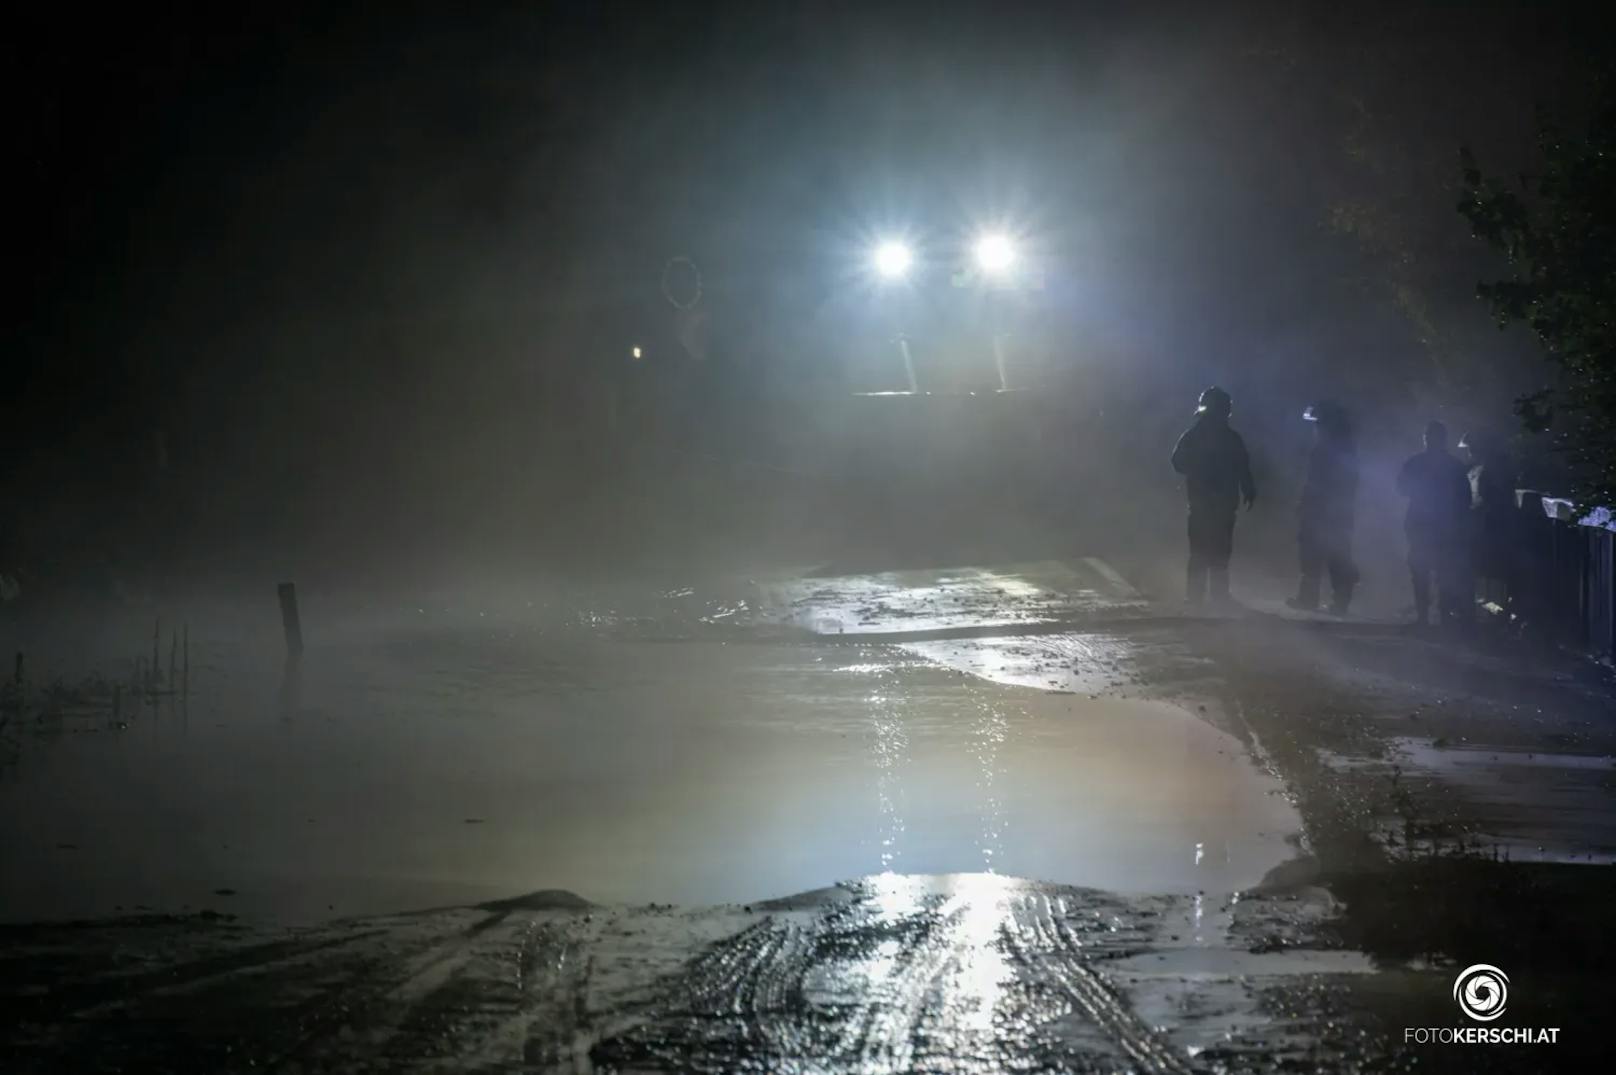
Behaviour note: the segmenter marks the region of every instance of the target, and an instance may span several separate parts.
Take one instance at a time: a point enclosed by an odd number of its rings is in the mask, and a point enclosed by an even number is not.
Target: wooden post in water
[[[188,700],[189,676],[189,656],[188,623],[182,625],[182,645],[183,649],[182,656],[183,663],[182,668],[182,695]]]
[[[288,657],[293,658],[300,657],[303,651],[303,643],[298,605],[294,583],[286,582],[278,585],[278,593]]]
[[[159,654],[160,642],[160,617],[154,620],[154,629],[152,645],[152,656],[151,663],[148,669],[148,688],[154,689],[158,684],[160,677],[160,658]]]

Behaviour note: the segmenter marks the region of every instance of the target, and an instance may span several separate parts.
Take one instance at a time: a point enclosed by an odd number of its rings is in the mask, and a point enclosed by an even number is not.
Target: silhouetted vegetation
[[[1540,118],[1541,171],[1512,184],[1486,178],[1468,149],[1464,154],[1465,193],[1458,207],[1478,235],[1507,257],[1510,276],[1478,285],[1478,292],[1502,327],[1517,323],[1528,326],[1543,344],[1554,369],[1551,383],[1518,399],[1516,411],[1529,431],[1549,433],[1572,469],[1572,496],[1585,505],[1616,503],[1616,95],[1605,82],[1583,138],[1569,135],[1547,116]]]

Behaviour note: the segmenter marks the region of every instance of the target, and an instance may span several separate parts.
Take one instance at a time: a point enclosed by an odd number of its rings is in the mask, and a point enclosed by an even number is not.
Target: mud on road
[[[1345,1062],[1341,1044],[1321,1044],[1313,1028],[1329,1000],[1318,993],[1323,958],[1200,949],[1195,959],[1226,968],[1212,976],[1168,959],[1202,913],[1193,897],[1120,898],[1095,891],[978,875],[885,876],[752,906],[598,908],[562,892],[469,908],[345,922],[269,939],[227,921],[158,919],[34,928],[7,936],[5,980],[40,983],[7,995],[9,1071],[440,1071],[938,1072],[1278,1070],[1288,1065]],[[1271,935],[1274,923],[1298,918],[1255,895],[1218,911],[1243,945]],[[1263,998],[1286,982],[1288,1018],[1273,1019]]]
[[[1616,880],[1616,701],[1609,672],[1579,658],[1484,632],[1462,640],[1376,624],[1294,623],[1259,617],[1232,629],[1191,628],[1187,644],[1215,661],[1228,713],[1282,777],[1304,816],[1311,860],[1293,865],[1294,876],[1331,891],[1343,910],[1324,932],[1374,959],[1381,973],[1346,982],[1342,1010],[1373,1035],[1400,1039],[1404,1027],[1463,1025],[1450,989],[1456,970],[1483,961],[1510,973],[1509,1025],[1562,1027],[1558,1049],[1523,1057],[1518,1049],[1399,1047],[1385,1061],[1400,1070],[1581,1070],[1603,1050],[1600,980],[1616,953],[1605,919]]]
[[[1597,671],[1551,653],[1407,634],[1386,624],[1299,622],[1259,613],[1207,620],[1150,605],[1100,562],[908,575],[803,577],[739,600],[674,590],[672,598],[718,608],[695,634],[654,617],[605,616],[606,630],[673,655],[679,668],[702,646],[728,646],[725,669],[761,666],[781,702],[818,693],[824,668],[880,687],[850,695],[874,737],[871,875],[793,897],[752,904],[591,902],[566,891],[416,914],[371,916],[291,929],[217,913],[0,927],[0,1066],[9,1071],[1000,1071],[1579,1070],[1599,1051],[1613,853],[1611,684]],[[1562,1027],[1555,1050],[1407,1045],[1404,1028],[1462,1024],[1450,991],[1456,969],[1478,961],[1509,971],[1511,1025]],[[955,746],[970,753],[979,820],[925,848],[918,835],[947,802],[915,799],[900,817],[894,759],[914,767],[924,734],[958,735],[959,720],[974,722]],[[1155,767],[1186,786],[1222,765],[1230,769],[1153,819],[1145,802],[1106,794],[1105,775],[1135,791]],[[1218,874],[1182,814],[1203,809],[1268,831],[1229,840]],[[968,850],[988,873],[911,872],[917,857]],[[1069,885],[1004,876],[1036,858],[1039,840],[1066,844],[1048,868]],[[1056,800],[1071,813],[1030,843],[1005,837],[1006,821],[1046,816]],[[1051,800],[1062,758],[1083,760],[1076,787]],[[1244,798],[1263,786],[1292,804],[1273,814]],[[1085,859],[1079,833],[1112,830]],[[1182,848],[1189,873],[1152,866]],[[800,755],[811,743],[795,723],[785,730]]]

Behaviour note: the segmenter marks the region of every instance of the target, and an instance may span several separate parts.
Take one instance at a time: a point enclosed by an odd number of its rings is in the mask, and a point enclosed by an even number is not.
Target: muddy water
[[[1128,892],[1226,891],[1252,884],[1290,853],[1284,839],[1300,825],[1275,785],[1250,766],[1237,742],[1180,709],[1147,701],[1067,695],[989,681],[944,653],[889,646],[748,640],[744,633],[634,635],[609,616],[569,616],[570,626],[443,617],[422,608],[413,619],[373,621],[314,645],[295,680],[285,682],[262,636],[198,642],[191,705],[146,707],[116,728],[104,715],[69,718],[23,736],[0,776],[0,836],[8,866],[0,877],[0,914],[9,920],[202,907],[289,920],[378,912],[564,887],[598,902],[741,903],[886,871],[940,873],[988,871]]]

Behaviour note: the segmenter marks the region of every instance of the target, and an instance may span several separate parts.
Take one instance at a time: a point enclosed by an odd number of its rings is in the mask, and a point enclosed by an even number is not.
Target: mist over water
[[[9,860],[0,911],[10,921],[210,907],[259,919],[302,921],[566,889],[600,902],[744,903],[873,873],[995,871],[1013,876],[1060,877],[1125,892],[1229,890],[1254,884],[1285,858],[1299,819],[1231,737],[1168,705],[1115,699],[1099,705],[987,680],[960,682],[955,670],[981,671],[941,650],[917,657],[881,644],[822,647],[757,635],[757,610],[714,588],[661,592],[596,590],[512,586],[503,595],[417,594],[422,604],[306,602],[310,649],[298,667],[279,665],[271,622],[245,606],[203,608],[191,624],[194,685],[187,700],[129,701],[120,727],[98,712],[64,716],[48,737],[30,737],[0,783]],[[117,674],[124,660],[80,653],[87,663]]]

